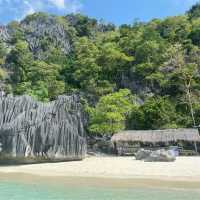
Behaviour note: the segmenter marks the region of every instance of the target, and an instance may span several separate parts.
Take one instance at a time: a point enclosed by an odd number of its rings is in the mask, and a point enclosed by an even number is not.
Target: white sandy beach
[[[32,165],[10,166],[5,166],[0,167],[0,173],[22,173],[26,174],[43,176],[62,177],[79,177],[112,178],[137,179],[153,179],[175,181],[196,181],[200,182],[200,157],[179,157],[175,162],[169,163],[149,163],[141,161],[137,161],[132,157],[89,157],[82,161],[70,162],[55,163],[37,164]]]

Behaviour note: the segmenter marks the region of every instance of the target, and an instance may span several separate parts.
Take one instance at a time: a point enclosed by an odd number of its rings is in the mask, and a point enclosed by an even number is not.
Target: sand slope
[[[132,157],[89,157],[82,161],[72,162],[57,163],[37,164],[33,165],[13,166],[0,167],[0,173],[24,173],[28,174],[44,176],[81,177],[118,178],[125,178],[123,179],[132,178],[130,179],[137,178],[150,179],[177,180],[200,181],[200,157],[181,157],[177,158],[176,162],[168,163],[149,163],[141,161],[137,161]]]

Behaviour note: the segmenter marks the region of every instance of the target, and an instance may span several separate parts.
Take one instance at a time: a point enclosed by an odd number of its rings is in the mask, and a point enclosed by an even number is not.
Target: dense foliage
[[[36,13],[25,18],[21,23],[13,22],[6,27],[11,35],[6,39],[0,36],[0,87],[8,93],[13,93],[18,95],[27,94],[43,101],[53,100],[59,95],[67,93],[78,92],[82,94],[87,101],[87,108],[90,117],[88,131],[95,134],[112,134],[121,129],[155,129],[197,126],[200,122],[200,15],[200,4],[198,3],[191,8],[185,15],[165,18],[164,20],[156,19],[146,23],[136,21],[133,25],[122,25],[118,27],[77,14],[63,17],[52,16],[44,13]]]
[[[91,133],[102,134],[108,134],[113,135],[111,134],[115,133],[120,130],[125,128],[125,124],[126,118],[131,111],[136,107],[134,99],[129,90],[125,89],[114,93],[101,97],[95,108],[89,108],[90,120],[89,130]]]

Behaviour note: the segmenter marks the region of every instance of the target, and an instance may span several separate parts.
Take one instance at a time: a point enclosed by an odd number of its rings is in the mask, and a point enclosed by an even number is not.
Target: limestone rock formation
[[[7,26],[0,26],[0,40],[5,41],[3,42],[7,42],[10,38],[10,34]]]
[[[59,21],[58,17],[45,15],[40,16],[39,14],[35,14],[35,18],[34,15],[26,18],[22,21],[20,25],[22,29],[24,32],[26,40],[29,44],[30,49],[38,58],[42,57],[42,52],[45,51],[46,46],[47,48],[47,43],[51,43],[54,47],[60,48],[65,54],[68,54],[71,50],[72,40],[72,36],[75,30],[72,28],[68,26],[61,21]]]
[[[71,96],[59,96],[57,100],[52,102],[46,103],[37,102],[28,96],[11,97],[11,96],[0,98],[0,161],[3,162],[9,160],[19,162],[30,162],[74,160],[84,159],[86,152],[86,137],[84,131],[84,126],[86,122],[80,101],[80,97],[76,94]]]
[[[15,36],[20,34],[23,38],[29,45],[29,47],[34,56],[40,59],[45,59],[47,56],[45,52],[48,50],[49,52],[49,43],[52,47],[60,49],[63,53],[67,55],[72,49],[73,43],[73,39],[76,35],[76,31],[74,27],[68,25],[68,21],[62,20],[58,17],[41,13],[37,13],[32,15],[28,16],[23,20],[17,24],[13,25],[0,26],[0,41],[3,41],[8,48],[11,49],[13,48],[11,42],[15,37]]]

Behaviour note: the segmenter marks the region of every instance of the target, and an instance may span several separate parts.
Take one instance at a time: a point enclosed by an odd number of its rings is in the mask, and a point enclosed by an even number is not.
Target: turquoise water
[[[128,189],[112,188],[111,187],[107,188],[90,187],[78,186],[78,188],[66,186],[58,187],[48,186],[48,187],[42,184],[33,183],[31,184],[9,182],[7,181],[0,181],[0,200],[162,200],[200,200],[200,191],[195,190],[191,191],[192,190],[176,189],[152,189],[132,188]]]

